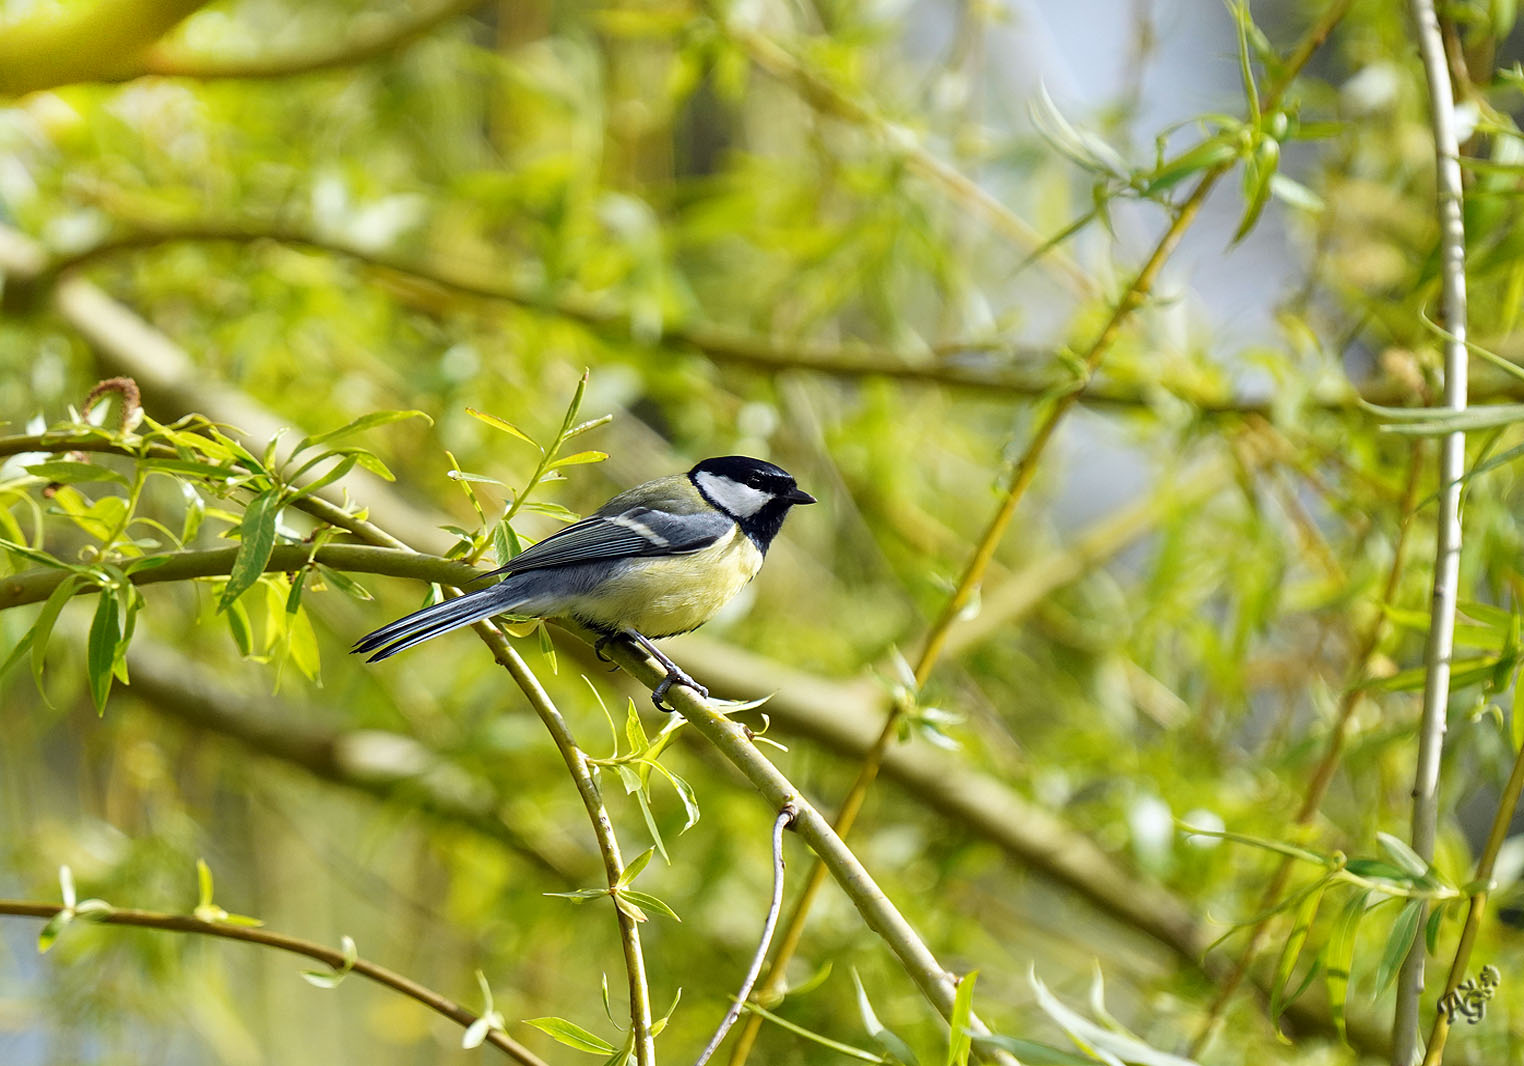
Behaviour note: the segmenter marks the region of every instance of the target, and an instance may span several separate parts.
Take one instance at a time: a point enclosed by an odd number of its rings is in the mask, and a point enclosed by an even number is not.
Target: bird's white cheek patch
[[[704,493],[722,509],[736,517],[750,517],[774,500],[773,494],[734,481],[728,478],[701,471],[695,480]]]

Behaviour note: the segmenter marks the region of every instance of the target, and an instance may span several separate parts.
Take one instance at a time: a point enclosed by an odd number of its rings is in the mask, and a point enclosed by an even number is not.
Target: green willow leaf
[[[1415,942],[1424,910],[1424,901],[1413,899],[1407,901],[1394,922],[1376,975],[1375,990],[1376,994],[1384,993],[1396,976],[1401,965]]]
[[[1285,1007],[1295,996],[1286,996],[1287,986],[1308,936],[1327,885],[1326,879],[1322,887],[1306,895],[1296,910],[1291,931],[1277,961],[1272,980],[1269,1014],[1273,1025],[1279,1026],[1279,1018]]]
[[[653,910],[678,922],[682,921],[679,915],[665,902],[652,894],[630,889],[620,890],[619,895],[643,909]]]
[[[292,452],[293,456],[309,448],[337,441],[375,427],[411,418],[422,418],[431,426],[434,420],[422,410],[392,410],[371,413],[357,418],[341,427],[304,438],[300,441]]]
[[[860,1017],[868,1034],[892,1060],[905,1066],[919,1066],[919,1061],[913,1050],[904,1040],[881,1023],[874,1010],[855,967],[852,972]]]
[[[281,506],[280,494],[275,490],[270,490],[257,496],[249,503],[240,526],[240,545],[219,604],[219,610],[225,610],[242,596],[262,575],[273,550],[276,536],[276,525]]]
[[[587,1030],[565,1019],[551,1016],[523,1020],[525,1023],[539,1029],[564,1045],[583,1052],[608,1055],[618,1050],[611,1044]]]
[[[971,971],[963,976],[958,984],[952,1009],[949,1019],[950,1034],[946,1062],[947,1066],[967,1066],[971,1050],[971,1036],[969,1032],[973,1010],[973,991],[979,971]]]
[[[1331,1015],[1341,1039],[1347,1041],[1346,1018],[1348,991],[1352,971],[1356,932],[1366,910],[1371,891],[1367,890],[1354,895],[1341,909],[1334,922],[1323,951],[1325,986],[1327,990]]]
[[[88,634],[86,663],[90,692],[98,714],[103,714],[112,683],[119,644],[122,638],[122,625],[120,603],[114,592],[103,589],[98,599],[96,611]]]
[[[31,630],[32,641],[30,662],[35,685],[40,693],[44,693],[43,676],[47,646],[52,632],[62,608],[74,595],[83,580],[82,575],[72,574],[64,578],[48,598]]]

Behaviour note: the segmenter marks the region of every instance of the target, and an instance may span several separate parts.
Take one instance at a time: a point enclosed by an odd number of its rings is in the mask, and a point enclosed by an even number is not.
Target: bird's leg
[[[681,684],[693,690],[702,698],[708,698],[708,690],[680,668],[675,662],[661,651],[648,639],[637,631],[626,628],[621,634],[634,642],[659,662],[666,669],[666,676],[652,692],[652,700],[657,708],[665,712],[670,712],[674,709],[665,705],[662,701],[668,690],[675,684]]]

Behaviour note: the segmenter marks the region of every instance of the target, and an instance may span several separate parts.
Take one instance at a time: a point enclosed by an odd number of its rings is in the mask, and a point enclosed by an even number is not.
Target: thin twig
[[[311,544],[278,544],[272,550],[264,569],[266,573],[296,571],[314,561],[341,570],[403,577],[454,586],[470,584],[481,572],[461,562],[411,552],[370,546],[328,544],[314,550]],[[138,586],[229,574],[240,548],[226,548],[164,553],[162,564],[129,572],[128,579]],[[40,568],[0,578],[0,610],[45,600],[71,574],[68,569]],[[95,591],[88,585],[76,589],[76,595]]]
[[[1439,462],[1439,504],[1429,638],[1425,653],[1426,674],[1413,795],[1411,842],[1414,851],[1426,861],[1432,859],[1437,828],[1439,778],[1448,703],[1461,545],[1460,501],[1465,467],[1465,433],[1455,432],[1443,437]],[[1430,117],[1435,146],[1437,216],[1439,221],[1443,324],[1447,333],[1444,348],[1445,405],[1457,411],[1466,407],[1468,361],[1462,173],[1454,117],[1454,100],[1441,33],[1432,0],[1410,0],[1409,4],[1428,85]],[[1392,1066],[1409,1066],[1418,1059],[1418,1014],[1424,987],[1425,942],[1417,937],[1400,972],[1393,1026]]]
[[[607,882],[612,893],[623,877],[625,867],[609,814],[603,803],[595,775],[597,771],[575,740],[566,722],[538,680],[501,631],[485,620],[472,627],[521,689],[545,725],[572,776],[589,817],[604,863]],[[638,922],[616,903],[615,909],[627,971],[631,1023],[635,1060],[638,1066],[656,1066],[650,995]]]
[[[1508,837],[1512,819],[1524,790],[1524,748],[1521,748],[1499,802],[1488,838],[1477,864],[1473,882],[1481,887],[1473,894],[1441,999],[1449,996],[1463,980],[1492,886],[1492,878],[1496,860],[1503,844]],[[1451,1023],[1450,1013],[1441,1009],[1436,1014],[1422,1066],[1440,1066]]]
[[[108,911],[91,913],[76,920],[102,924],[140,927],[222,938],[256,944],[308,957],[338,972],[352,972],[410,998],[465,1028],[477,1021],[478,1016],[455,1002],[391,970],[364,959],[348,960],[343,953],[323,945],[261,928],[203,921],[189,916],[129,909],[112,908]],[[491,1028],[483,1041],[499,1049],[524,1066],[548,1066],[543,1060],[499,1029]],[[49,919],[64,909],[57,904],[19,900],[0,900],[0,914]]]
[[[782,848],[784,830],[796,818],[797,810],[786,804],[775,820],[772,833],[773,879],[772,895],[759,944],[739,991],[717,1030],[696,1061],[695,1066],[705,1066],[739,1016],[751,992],[763,964],[772,938],[783,897],[785,867]]]

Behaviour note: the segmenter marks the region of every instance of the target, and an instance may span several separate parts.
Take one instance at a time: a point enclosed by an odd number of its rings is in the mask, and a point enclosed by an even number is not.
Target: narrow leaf
[[[46,953],[53,945],[63,930],[74,919],[74,913],[71,909],[65,908],[55,913],[46,923],[38,935],[38,954]]]
[[[539,445],[527,434],[515,425],[495,415],[472,408],[466,407],[467,413],[473,417],[498,430],[523,441],[543,452]]]
[[[1346,1022],[1346,1009],[1355,945],[1355,935],[1360,921],[1364,915],[1370,894],[1368,890],[1356,895],[1346,902],[1336,918],[1324,949],[1324,977],[1332,1016],[1340,1038],[1347,1041]]]
[[[542,1017],[524,1020],[526,1024],[536,1027],[564,1045],[580,1051],[597,1054],[610,1054],[616,1051],[614,1046],[596,1035],[570,1021],[557,1017]]]
[[[1403,841],[1393,835],[1383,832],[1377,832],[1377,838],[1383,849],[1399,868],[1414,877],[1423,877],[1428,873],[1429,865]]]
[[[46,651],[50,636],[63,605],[71,599],[82,581],[81,575],[69,574],[59,585],[48,598],[31,630],[31,667],[34,680],[39,692],[44,692],[43,679]]]
[[[576,453],[556,460],[550,464],[547,469],[556,469],[568,466],[589,464],[601,462],[608,458],[608,454],[601,451],[591,450]]]
[[[119,602],[115,594],[109,590],[101,590],[87,640],[87,671],[91,695],[98,714],[103,714],[113,679],[113,673],[122,631]]]
[[[1023,1066],[1094,1066],[1097,1059],[1028,1040],[993,1034],[977,1034],[972,1037],[975,1047],[997,1048],[1014,1054]]]
[[[337,441],[374,427],[416,417],[423,418],[428,424],[433,425],[433,419],[424,412],[417,410],[393,410],[376,412],[361,416],[341,427],[304,438],[292,452],[293,456],[308,448]]]
[[[626,889],[619,892],[622,896],[644,909],[653,910],[676,921],[681,922],[679,915],[667,904],[656,896],[633,889]]]
[[[198,858],[197,863],[198,900],[197,909],[209,907],[213,904],[214,883],[213,876],[209,866],[204,859]]]
[[[634,881],[650,862],[655,852],[654,847],[645,851],[629,862],[617,880],[616,888],[624,888]]]
[[[919,1066],[918,1060],[913,1051],[905,1041],[882,1024],[872,1007],[858,973],[853,969],[852,975],[856,991],[859,1013],[868,1034],[883,1050],[891,1059],[906,1066]]]
[[[946,1060],[947,1066],[967,1066],[971,1047],[971,1038],[968,1029],[971,1022],[973,994],[978,972],[972,971],[962,977],[957,987],[953,1006],[949,1019],[950,1034],[948,1052]]]
[[[1270,1018],[1279,1033],[1279,1018],[1286,1005],[1292,1000],[1286,996],[1287,986],[1307,938],[1327,884],[1326,879],[1322,887],[1307,894],[1296,910],[1291,931],[1283,947],[1275,968],[1271,987]]]
[[[630,751],[632,755],[639,756],[647,752],[651,744],[632,700],[627,714],[626,727],[626,737],[630,745]]]
[[[240,526],[240,545],[219,604],[219,610],[225,610],[253,585],[263,573],[273,550],[276,534],[276,525],[281,505],[277,490],[269,490],[257,496],[249,503]]]
[[[354,469],[358,462],[358,455],[351,454],[344,457],[325,472],[304,485],[290,499],[295,500],[316,494],[329,485],[341,479]]]
[[[1376,977],[1375,994],[1382,995],[1395,978],[1399,968],[1415,942],[1424,908],[1424,901],[1413,899],[1406,902],[1392,926]]]
[[[785,1030],[858,1061],[887,1064],[889,1060],[862,1049],[833,1040],[779,1016],[754,1003],[748,1002],[744,1006],[745,1010],[761,1017]]]

